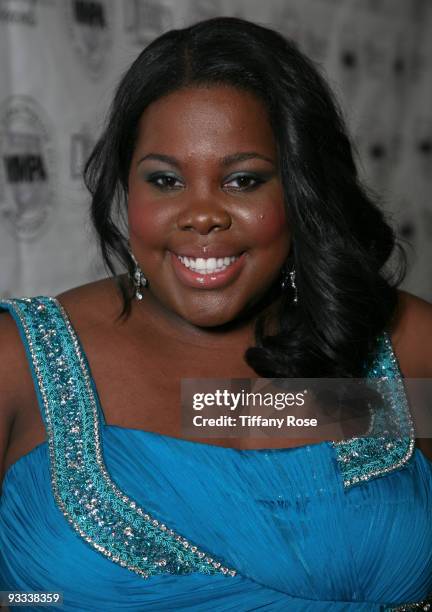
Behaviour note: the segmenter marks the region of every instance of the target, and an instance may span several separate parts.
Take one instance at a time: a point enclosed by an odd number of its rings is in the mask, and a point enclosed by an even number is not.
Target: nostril
[[[194,230],[201,234],[207,234],[212,231],[216,231],[228,229],[232,223],[230,214],[218,205],[213,204],[212,206],[202,203],[198,203],[191,205],[180,213],[177,219],[177,224],[179,228],[187,231]]]

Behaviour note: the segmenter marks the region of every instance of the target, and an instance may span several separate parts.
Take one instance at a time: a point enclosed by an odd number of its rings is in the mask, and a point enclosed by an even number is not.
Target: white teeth
[[[177,255],[178,259],[187,267],[193,271],[206,274],[218,272],[225,270],[228,266],[239,258],[236,256],[226,257],[217,259],[212,257],[207,259],[199,258],[194,259],[190,257],[186,257]]]

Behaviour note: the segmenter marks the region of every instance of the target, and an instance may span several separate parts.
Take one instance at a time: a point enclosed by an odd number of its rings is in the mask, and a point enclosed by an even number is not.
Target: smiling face
[[[161,98],[147,108],[140,120],[138,138],[130,166],[128,190],[128,218],[131,249],[148,279],[150,296],[164,308],[197,326],[211,327],[233,321],[263,297],[278,276],[289,251],[290,235],[284,210],[282,185],[278,174],[276,145],[265,107],[261,101],[251,94],[228,86],[213,86],[182,89]]]

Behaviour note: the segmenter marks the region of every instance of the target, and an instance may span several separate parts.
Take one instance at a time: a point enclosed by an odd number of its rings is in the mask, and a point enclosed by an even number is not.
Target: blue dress
[[[33,610],[99,611],[110,610],[225,612],[268,611],[362,611],[430,609],[432,587],[432,463],[414,445],[414,430],[391,443],[378,437],[319,443],[298,448],[239,450],[190,441],[145,431],[107,425],[84,351],[66,313],[56,298],[42,296],[1,301],[0,308],[11,311],[25,346],[48,439],[15,462],[6,472],[0,503],[0,590],[63,593],[63,606],[29,606]],[[401,375],[387,332],[377,339],[376,357],[368,376],[387,375],[394,383],[394,417],[411,422]]]

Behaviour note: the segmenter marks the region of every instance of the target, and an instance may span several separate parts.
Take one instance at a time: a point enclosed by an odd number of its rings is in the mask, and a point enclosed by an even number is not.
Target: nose
[[[221,231],[229,228],[232,222],[230,214],[225,210],[213,202],[211,205],[197,204],[186,209],[179,215],[177,222],[179,229],[188,231],[192,230],[204,235],[208,234],[213,231]]]

